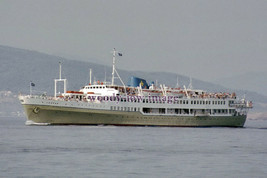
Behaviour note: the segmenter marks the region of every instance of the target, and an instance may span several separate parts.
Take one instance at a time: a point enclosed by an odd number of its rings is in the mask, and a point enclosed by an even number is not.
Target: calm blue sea
[[[246,178],[267,177],[267,121],[255,121],[247,120],[245,128],[183,128],[153,127],[126,127],[104,126],[28,126],[24,125],[26,118],[0,118],[0,177],[105,177],[188,177],[211,177],[222,178],[226,177],[239,178]]]

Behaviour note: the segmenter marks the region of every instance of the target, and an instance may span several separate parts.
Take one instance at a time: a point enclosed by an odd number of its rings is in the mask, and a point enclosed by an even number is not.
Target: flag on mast
[[[35,84],[32,82],[30,82],[30,85],[33,87],[35,87]]]

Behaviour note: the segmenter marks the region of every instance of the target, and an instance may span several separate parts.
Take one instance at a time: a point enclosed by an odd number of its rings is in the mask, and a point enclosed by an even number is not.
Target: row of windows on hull
[[[158,114],[229,114],[227,113],[232,114],[236,113],[236,110],[234,109],[196,109],[187,109],[175,108],[177,109],[171,108],[142,108],[143,113]],[[136,107],[127,107],[111,106],[111,110],[120,111],[140,111],[140,108]]]
[[[152,100],[147,99],[143,100],[143,103],[166,103],[183,104],[188,104],[190,103],[192,105],[225,105],[226,103],[226,101],[209,101],[195,100],[191,100],[191,102],[187,100],[176,100],[178,101],[167,100],[163,101],[159,100]],[[123,100],[122,98],[121,102],[127,102],[125,101],[132,102],[138,102],[139,104],[140,100]]]
[[[143,108],[143,112],[146,113],[151,113],[168,114],[229,114],[227,113],[232,114],[236,112],[235,109],[202,109],[191,109],[173,108]]]

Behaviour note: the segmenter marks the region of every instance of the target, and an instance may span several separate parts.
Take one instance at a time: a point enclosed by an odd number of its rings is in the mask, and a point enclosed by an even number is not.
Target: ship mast
[[[113,62],[112,75],[112,81],[111,85],[114,85],[114,81],[115,69],[115,58],[116,54],[116,50],[114,47],[113,54]]]
[[[179,83],[178,74],[177,76],[177,82],[176,87],[179,88]]]
[[[55,82],[54,97],[56,98],[57,90],[57,82],[63,82],[64,84],[64,93],[66,93],[66,83],[67,79],[62,79],[61,76],[61,62],[59,62],[59,79],[56,79],[54,80]]]
[[[115,78],[119,78],[125,89],[125,85],[117,71],[115,67],[115,63],[116,57],[117,52],[115,48],[113,50],[113,61],[112,76],[112,80],[111,85],[114,85],[115,74],[116,72],[117,77]],[[121,53],[118,53],[119,56],[121,56]]]
[[[193,89],[192,82],[192,77],[190,75],[190,82],[188,86],[188,89]]]
[[[92,78],[91,79],[92,73],[92,69],[90,67],[90,73],[89,71],[90,75],[89,73],[90,79],[89,83],[91,86],[92,82],[91,80]]]

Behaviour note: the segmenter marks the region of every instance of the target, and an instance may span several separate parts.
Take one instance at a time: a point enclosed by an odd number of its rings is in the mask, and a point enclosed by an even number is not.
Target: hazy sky
[[[254,71],[267,71],[267,0],[146,0],[37,0],[0,0],[0,44],[20,48],[35,50],[46,53],[68,56],[77,56],[84,60],[94,58],[97,63],[111,65],[112,61],[111,50],[115,47],[123,53],[123,57],[119,58],[118,68],[132,70],[155,71],[163,71],[186,75],[209,81],[226,76],[227,77]]]

